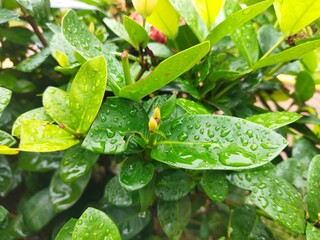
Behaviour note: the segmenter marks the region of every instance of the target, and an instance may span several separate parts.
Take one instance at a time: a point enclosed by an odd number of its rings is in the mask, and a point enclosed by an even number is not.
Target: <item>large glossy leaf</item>
[[[12,128],[12,135],[18,137],[20,137],[21,123],[25,120],[37,120],[50,121],[52,120],[50,116],[47,115],[44,108],[42,107],[38,108],[37,108],[24,113],[19,116],[15,121]]]
[[[66,223],[65,223],[58,233],[55,239],[56,240],[71,240],[72,238],[72,234],[75,226],[77,222],[77,219],[72,218]]]
[[[185,197],[175,201],[159,201],[157,208],[157,214],[161,225],[163,230],[170,239],[179,239],[182,233],[189,221],[191,214],[191,203],[188,197]]]
[[[0,146],[4,145],[9,146],[13,146],[16,142],[16,140],[9,134],[1,130],[0,131]]]
[[[56,171],[56,172],[52,178],[51,181],[49,189],[50,197],[55,211],[59,212],[67,209],[74,205],[78,200],[81,196],[89,181],[91,174],[86,174],[79,178],[75,181],[71,183],[65,183],[60,177],[59,171]]]
[[[226,175],[224,172],[210,171],[205,171],[201,179],[200,183],[205,192],[210,199],[215,202],[221,202],[227,197],[228,191],[228,183],[226,179]]]
[[[248,21],[242,26],[238,28],[233,32],[231,33],[231,37],[233,41],[236,45],[240,53],[246,60],[249,66],[252,66],[258,60],[260,51],[258,42],[256,34],[251,21]],[[226,0],[225,10],[227,17],[231,14],[241,10],[242,9],[238,2],[233,0],[228,0],[227,2]]]
[[[320,239],[320,230],[309,223],[308,225],[307,223],[306,234],[307,240],[316,240]]]
[[[80,141],[71,134],[60,128],[59,126],[48,123],[50,122],[44,121],[31,120],[27,120],[22,122],[21,129],[21,139],[19,149],[23,151],[38,152],[47,152],[63,150],[68,148],[78,143]]]
[[[276,133],[260,125],[241,119],[232,117],[217,115],[193,115],[178,118],[161,126],[160,130],[166,134],[167,138],[158,142],[156,147],[152,150],[151,155],[154,159],[172,166],[189,169],[241,169],[258,167],[265,164],[270,161],[279,154],[286,145],[287,141]]]
[[[72,240],[76,240],[80,239],[87,240],[97,240],[104,239],[121,240],[121,237],[119,231],[113,221],[103,212],[99,210],[89,207],[80,217],[75,225],[74,230],[72,236]]]
[[[212,47],[215,44],[219,41],[225,36],[229,34],[241,26],[248,21],[252,19],[272,5],[273,1],[274,0],[268,0],[266,1],[260,2],[251,6],[248,7],[233,14],[228,17],[222,22],[219,25],[212,29],[206,38],[206,40],[210,41]]]
[[[41,65],[47,58],[50,54],[50,49],[48,48],[44,48],[42,51],[31,56],[31,57],[24,60],[20,62],[19,63],[16,67],[17,70],[24,72],[31,72],[33,71]]]
[[[106,87],[107,79],[107,67],[105,59],[103,56],[100,56],[89,60],[83,64],[77,74],[73,80],[70,90],[69,101],[69,107],[71,114],[71,118],[74,126],[76,126],[76,131],[84,134],[88,131],[98,112],[102,103]]]
[[[316,89],[315,88],[315,83],[312,77],[309,73],[305,71],[302,71],[297,75],[294,94],[297,102],[299,103],[304,102],[310,99],[314,94]]]
[[[128,136],[132,135],[136,133],[140,135],[145,139],[148,139],[149,135],[148,122],[149,120],[145,111],[140,105],[132,101],[125,99],[114,97],[110,97],[102,106],[99,113],[90,130],[82,145],[86,149],[100,153],[112,154],[124,152],[127,148],[128,142],[129,141]]]
[[[304,43],[298,45],[294,47],[288,49],[276,54],[272,55],[261,60],[252,66],[253,69],[258,69],[267,66],[279,63],[287,62],[300,58],[305,54],[315,49],[320,47],[320,40],[311,40]]]
[[[8,89],[1,87],[0,88],[0,116],[1,118],[1,115],[4,109],[6,108],[10,101],[12,93],[12,91]]]
[[[280,28],[285,35],[288,36],[292,35],[296,33],[300,30],[308,25],[320,17],[320,2],[316,0],[295,1],[287,0],[275,0],[274,5],[277,18],[279,22]]]
[[[121,65],[118,61],[104,46],[89,30],[86,26],[78,17],[75,12],[71,10],[64,17],[62,23],[62,31],[64,36],[74,49],[83,57],[88,60],[94,57],[100,56],[102,55],[106,58],[108,67],[108,83],[114,93],[117,94],[121,87],[125,86],[125,82],[123,72]]]
[[[67,183],[75,181],[80,177],[89,172],[97,160],[98,160],[99,154],[93,153],[95,152],[90,152],[82,148],[80,144],[77,144],[66,151],[62,158],[60,168],[60,176],[63,181]]]
[[[145,162],[140,158],[136,156],[134,157],[128,158],[123,164],[120,171],[119,179],[122,186],[126,189],[130,191],[132,191],[137,190],[142,188],[150,182],[153,176],[154,172],[154,167],[152,163]]]
[[[272,218],[290,230],[296,233],[304,233],[306,223],[303,202],[301,195],[298,192],[293,186],[283,179],[274,176],[271,170],[264,168],[257,170],[244,171],[237,173],[231,174],[231,182],[237,186],[246,189],[251,190],[250,201],[262,209]]]
[[[178,32],[179,22],[179,15],[168,0],[160,0],[162,1],[157,1],[157,3],[151,15],[147,17],[147,21],[153,25],[155,27],[161,31],[169,38],[174,39],[176,36]]]
[[[224,0],[213,1],[209,0],[192,0],[192,2],[194,5],[196,9],[206,24],[208,28],[209,30],[213,24],[214,23],[216,18],[224,4]]]
[[[151,93],[166,85],[191,68],[202,58],[208,53],[209,49],[209,42],[204,42],[188,49],[178,53],[167,59],[161,62],[153,72],[146,77],[131,85],[125,87],[119,92],[119,96],[131,99],[137,101],[141,99]]]
[[[25,223],[30,231],[35,232],[39,231],[41,229],[47,224],[49,223],[52,218],[56,215],[56,213],[52,204],[49,193],[49,190],[46,188],[39,192],[34,195],[25,202],[23,204],[22,208],[21,208],[24,220]]]
[[[199,103],[197,103],[191,100],[183,98],[178,98],[176,102],[177,106],[178,105],[185,110],[188,114],[192,115],[199,114],[208,114],[210,113],[204,106]]]
[[[307,202],[308,212],[311,220],[313,221],[317,221],[318,219],[318,215],[320,211],[320,198],[318,193],[320,186],[320,177],[319,173],[320,169],[320,155],[318,155],[313,158],[309,167],[308,175],[307,192]]]
[[[0,9],[0,24],[13,20],[15,20],[19,18],[19,14],[18,14],[13,11],[11,11],[7,9],[3,8],[4,9]]]
[[[147,46],[149,39],[149,37],[147,31],[139,24],[134,20],[129,17],[125,16],[123,22],[123,24],[130,38],[132,45],[137,49],[141,48],[140,47],[144,48]]]
[[[291,123],[296,121],[302,117],[301,115],[293,112],[271,112],[267,113],[256,115],[249,117],[246,118],[246,120],[259,124],[266,127],[270,129],[276,129],[287,125]]]

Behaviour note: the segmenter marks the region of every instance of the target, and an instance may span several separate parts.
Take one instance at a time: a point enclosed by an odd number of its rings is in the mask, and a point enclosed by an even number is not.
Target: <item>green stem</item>
[[[275,49],[279,47],[281,43],[285,40],[286,37],[284,36],[285,35],[281,36],[275,44],[258,60],[260,61],[269,56]]]
[[[138,57],[134,56],[130,54],[128,54],[128,59],[134,61],[138,61]],[[121,57],[122,55],[122,53],[118,52],[111,52],[111,54],[116,55],[114,56]]]
[[[78,132],[74,130],[68,126],[62,123],[63,124],[59,124],[58,126],[66,131],[71,134],[78,139],[81,139],[82,137],[81,133]]]
[[[150,136],[150,138],[148,142],[148,146],[149,148],[153,148],[156,142],[156,135],[158,134],[154,133],[151,133]]]
[[[121,56],[123,70],[124,72],[124,74],[126,85],[130,85],[133,84],[132,78],[131,77],[130,66],[128,58],[128,51],[126,50],[124,50]]]
[[[221,91],[213,97],[215,98],[213,99],[217,99],[223,95],[231,89],[236,85],[238,84],[238,81],[235,81],[231,83]]]
[[[281,62],[283,63],[280,63],[277,65],[266,74],[267,75],[271,76],[286,64],[286,62]]]

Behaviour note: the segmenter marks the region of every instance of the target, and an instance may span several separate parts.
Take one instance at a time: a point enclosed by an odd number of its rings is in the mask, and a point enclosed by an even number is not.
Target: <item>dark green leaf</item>
[[[46,188],[39,192],[34,195],[25,202],[24,202],[21,210],[23,215],[24,221],[30,231],[35,232],[39,231],[41,229],[51,221],[56,214],[50,198],[49,190]]]
[[[155,193],[159,198],[167,201],[176,200],[180,199],[187,195],[193,186],[193,182],[191,178],[182,170],[177,170],[170,169],[162,171],[158,174],[155,189]]]
[[[300,114],[292,112],[270,112],[268,113],[256,115],[249,117],[246,118],[246,120],[259,124],[270,129],[276,129],[287,125],[291,123],[296,121],[302,117]]]
[[[16,142],[16,140],[9,134],[1,130],[0,131],[0,146],[3,145],[9,146],[13,146]]]
[[[8,210],[1,205],[0,206],[0,223],[1,225],[5,224],[5,220],[6,221],[8,217],[8,212],[9,214]]]
[[[152,150],[151,155],[154,159],[173,166],[182,168],[203,170],[206,169],[241,169],[258,167],[265,164],[270,161],[279,154],[288,142],[278,134],[260,125],[241,119],[232,117],[217,115],[193,115],[181,117],[160,126],[160,130],[166,134],[167,138],[158,142],[156,147]]]
[[[157,210],[158,217],[163,230],[170,239],[179,239],[182,233],[189,221],[191,214],[191,205],[190,201],[188,197],[185,197],[175,201],[161,201],[158,203]]]
[[[129,140],[126,135],[138,134],[145,140],[149,138],[148,120],[149,120],[145,111],[140,105],[132,101],[125,99],[110,96],[102,106],[99,113],[82,145],[86,149],[100,153],[110,154],[121,153],[126,150]]]
[[[132,191],[140,189],[147,185],[151,180],[153,176],[154,172],[154,167],[152,163],[145,162],[140,158],[136,156],[137,157],[132,157],[126,160],[122,166],[120,171],[119,180],[122,186],[127,190]]]
[[[1,178],[0,185],[0,196],[4,196],[6,195],[9,190],[10,192],[11,187],[13,183],[13,173],[8,161],[7,160],[5,156],[1,155],[0,156],[0,180]]]
[[[318,215],[320,211],[320,198],[318,192],[320,188],[320,174],[319,176],[320,168],[320,155],[316,155],[312,160],[309,166],[308,176],[307,191],[307,203],[308,211],[310,219],[314,222],[318,220]]]
[[[19,63],[16,67],[17,70],[24,72],[31,72],[33,71],[41,65],[47,58],[50,54],[50,49],[48,48],[43,48],[42,51],[31,56],[31,57],[24,60],[20,62]]]
[[[212,201],[217,202],[221,202],[227,197],[228,191],[228,183],[226,179],[226,175],[224,172],[210,171],[205,171],[202,177],[200,182],[202,187],[207,195]]]
[[[295,99],[296,97],[298,103],[304,102],[310,99],[314,94],[316,89],[315,88],[315,83],[312,77],[308,72],[304,71],[301,71],[297,76],[295,86],[295,93],[294,91]]]
[[[35,19],[38,24],[42,25],[49,21],[50,11],[50,0],[34,0],[30,1],[18,0],[19,3],[28,10]]]
[[[143,27],[134,20],[131,18],[127,16],[124,16],[123,24],[131,40],[132,45],[137,49],[141,48],[140,47],[144,48],[147,46],[149,39],[148,33],[146,31]]]
[[[32,38],[34,35],[34,34],[31,30],[24,27],[15,26],[15,27],[6,28],[2,28],[1,31],[1,36],[6,38],[6,40],[19,45],[25,46],[31,43],[32,42]]]
[[[89,181],[91,174],[84,175],[75,181],[71,183],[65,183],[60,177],[59,171],[56,171],[56,172],[52,178],[51,181],[49,189],[50,193],[50,197],[55,211],[59,212],[67,209],[74,205],[78,200],[81,196]]]
[[[5,9],[0,9],[0,24],[2,24],[9,21],[18,19],[19,18],[19,14],[18,14],[14,12],[4,8]]]
[[[308,225],[307,223],[306,234],[307,240],[316,240],[320,239],[320,230],[309,223]]]
[[[232,32],[241,26],[248,21],[252,19],[272,5],[273,1],[274,0],[268,0],[253,5],[239,11],[233,14],[228,17],[222,22],[219,25],[212,29],[206,38],[206,40],[210,41],[211,45],[212,46],[219,42],[223,37]]]
[[[99,210],[89,207],[80,217],[75,225],[74,230],[72,236],[72,240],[76,240],[80,239],[87,240],[97,240],[104,239],[121,240],[121,237],[119,231],[113,221],[103,212]]]
[[[82,148],[80,144],[77,144],[66,151],[62,158],[60,168],[60,176],[63,181],[67,183],[76,181],[78,178],[89,172],[99,157],[99,154],[94,153],[86,150]]]
[[[178,53],[163,61],[157,66],[153,72],[146,77],[131,85],[125,87],[119,92],[119,96],[131,99],[137,101],[141,99],[151,93],[159,89],[174,80],[182,74],[187,71],[191,68],[202,58],[208,53],[210,44],[207,42],[203,42],[188,49]]]
[[[148,183],[145,187],[139,190],[140,203],[141,207],[141,211],[144,212],[151,206],[155,198],[154,189],[155,191],[155,177],[153,180]]]
[[[11,98],[12,92],[8,89],[0,87],[0,116],[0,118],[2,113],[9,103]]]
[[[77,219],[71,218],[60,230],[57,235],[55,239],[56,240],[72,240],[72,234],[75,226],[77,222]]]
[[[262,25],[258,32],[258,38],[263,55],[264,54],[276,44],[278,40],[282,35],[282,34],[275,29],[271,24],[266,24],[268,25]],[[278,53],[279,51],[280,50],[276,50],[272,53]]]
[[[176,94],[174,94],[161,106],[160,107],[161,115],[161,119],[163,120],[169,118],[173,112],[175,108],[176,102]]]
[[[180,106],[183,109],[189,114],[191,115],[200,114],[209,114],[209,112],[204,106],[199,103],[197,103],[191,100],[183,98],[178,98],[176,102],[176,104]]]

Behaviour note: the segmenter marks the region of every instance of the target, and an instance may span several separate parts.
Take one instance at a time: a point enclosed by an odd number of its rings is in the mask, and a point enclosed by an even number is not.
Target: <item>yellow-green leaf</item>
[[[1,145],[3,146],[0,146],[0,154],[9,155],[14,155],[19,153],[19,151],[15,148],[11,148],[5,145]]]
[[[200,15],[206,24],[209,29],[210,29],[214,22],[216,18],[224,4],[224,0],[214,0],[216,1],[208,0],[192,0],[193,4]]]

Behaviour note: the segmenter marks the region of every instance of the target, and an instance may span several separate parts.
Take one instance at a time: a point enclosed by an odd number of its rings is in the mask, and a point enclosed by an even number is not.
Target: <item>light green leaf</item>
[[[226,179],[226,175],[224,172],[210,171],[205,171],[201,179],[200,183],[205,192],[210,199],[215,202],[222,202],[227,197],[228,191],[228,183]]]
[[[47,58],[50,54],[50,50],[49,48],[45,48],[41,50],[42,51],[33,55],[29,58],[25,59],[19,63],[16,67],[17,70],[24,72],[31,72],[33,71],[41,65]]]
[[[293,35],[320,17],[320,1],[316,0],[295,1],[289,0],[274,0],[274,6],[277,18],[278,19],[281,31],[287,36]]]
[[[315,88],[315,83],[312,77],[309,73],[305,71],[300,71],[302,72],[299,72],[296,79],[295,90],[294,95],[298,103],[304,102],[310,99],[314,94],[316,89]]]
[[[318,220],[318,215],[320,212],[320,198],[318,193],[320,186],[320,177],[319,173],[320,169],[320,155],[316,155],[312,160],[309,166],[308,174],[307,191],[307,203],[308,211],[310,218],[314,222]]]
[[[71,147],[79,142],[73,135],[62,129],[59,126],[51,124],[47,121],[31,120],[27,120],[22,122],[21,129],[21,139],[19,148],[21,151],[40,152],[47,152],[63,150]]]
[[[12,92],[11,90],[1,87],[0,88],[0,118],[2,113],[9,103],[11,98]]]
[[[9,147],[14,145],[16,142],[16,140],[9,134],[1,130],[0,131],[0,146],[3,145],[9,146]]]
[[[149,38],[148,34],[144,28],[134,20],[127,16],[124,16],[124,18],[123,23],[126,30],[127,31],[131,41],[132,45],[137,49],[141,48],[139,47],[141,46],[142,48],[146,48],[147,44],[148,44]]]
[[[77,219],[72,218],[66,223],[65,223],[58,233],[55,239],[56,240],[71,240],[72,238],[72,234],[75,226],[77,222]]]
[[[246,120],[259,124],[270,129],[276,129],[287,125],[296,121],[302,117],[300,114],[292,112],[271,112],[267,113],[256,115],[249,117],[246,118]]]
[[[147,17],[147,21],[155,27],[164,33],[168,38],[173,39],[175,38],[178,32],[179,22],[179,15],[170,3],[169,0],[160,0],[162,1],[157,1],[157,3],[151,15]]]
[[[107,26],[109,28],[114,32],[117,36],[126,41],[132,45],[133,45],[131,40],[126,29],[123,24],[122,24],[118,21],[116,19],[108,18],[104,18],[103,21]]]
[[[241,26],[248,21],[252,19],[272,5],[273,1],[274,0],[265,0],[267,1],[260,2],[256,4],[252,5],[233,14],[228,17],[222,22],[219,25],[212,29],[206,38],[206,40],[210,41],[211,46],[215,45],[218,42],[225,36],[229,34]]]
[[[119,92],[119,96],[131,99],[137,101],[139,100],[169,83],[191,68],[208,53],[209,49],[209,42],[204,42],[188,49],[178,53],[167,59],[161,62],[153,72],[146,77],[131,85],[125,87]]]
[[[60,32],[54,34],[50,41],[50,51],[52,56],[56,59],[60,66],[65,67],[66,67],[75,62],[76,62],[76,59],[74,55],[74,51],[68,41],[64,38],[62,33]]]
[[[267,163],[277,156],[282,150],[286,146],[287,142],[282,136],[262,126],[239,118],[217,115],[192,115],[177,118],[160,126],[160,130],[168,137],[158,142],[156,147],[152,150],[151,155],[154,159],[175,167],[200,170],[209,169],[242,169],[258,167]]]
[[[184,109],[187,113],[191,115],[200,114],[208,114],[210,113],[202,104],[194,102],[194,101],[188,99],[182,98],[178,98],[176,102],[177,105]]]
[[[223,6],[224,4],[224,0],[218,0],[214,1],[210,0],[192,0],[192,2],[195,7],[202,18],[206,24],[208,28],[209,29],[210,29]]]
[[[313,224],[308,223],[307,225],[306,232],[306,236],[307,240],[316,240],[320,239],[320,230],[312,225]]]
[[[72,236],[72,240],[76,240],[80,239],[87,240],[97,240],[104,239],[121,240],[121,237],[119,231],[113,221],[103,212],[99,210],[89,207],[80,217],[75,225],[74,230]]]
[[[69,107],[71,114],[72,126],[76,126],[75,130],[82,134],[86,134],[95,118],[101,106],[105,91],[106,87],[107,79],[107,67],[105,59],[103,56],[100,56],[89,60],[83,64],[77,74],[73,80],[70,90],[69,99]]]
[[[13,11],[11,11],[7,9],[3,8],[4,9],[0,9],[0,24],[2,24],[9,21],[18,19],[19,18],[19,14],[18,14]]]

